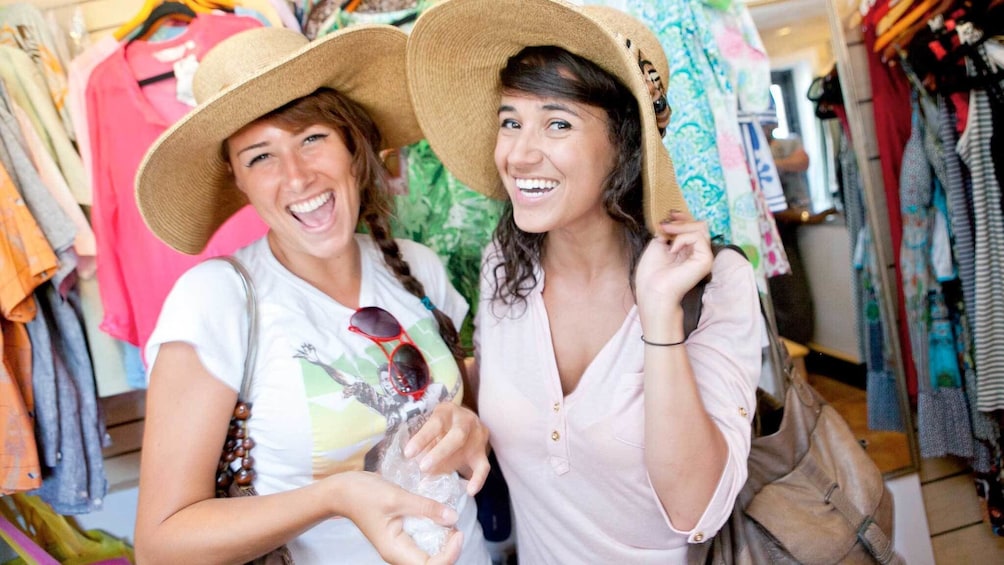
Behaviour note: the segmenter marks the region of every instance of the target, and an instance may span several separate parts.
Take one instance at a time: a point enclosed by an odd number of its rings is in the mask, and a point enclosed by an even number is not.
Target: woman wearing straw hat
[[[486,251],[476,329],[479,410],[512,496],[519,563],[685,563],[688,545],[712,537],[726,520],[745,478],[763,337],[757,290],[751,265],[735,251],[712,252],[706,224],[690,219],[661,138],[669,114],[660,77],[667,77],[665,57],[652,33],[616,9],[577,6],[560,0],[448,0],[424,12],[409,37],[408,73],[413,105],[431,147],[461,182],[504,201],[504,210],[492,244]],[[709,274],[699,325],[687,337],[684,330],[682,296]]]
[[[404,83],[406,34],[390,25],[360,25],[311,42],[295,31],[271,28],[252,30],[226,39],[205,56],[194,79],[194,91],[200,105],[163,135],[148,152],[137,176],[137,201],[147,225],[162,240],[183,253],[198,253],[216,229],[248,202],[270,227],[266,236],[234,254],[249,273],[257,294],[257,337],[249,342],[248,299],[236,270],[222,260],[206,261],[182,275],[169,295],[145,353],[151,366],[136,529],[136,552],[143,563],[242,563],[285,545],[296,563],[488,563],[488,559],[472,498],[487,476],[487,433],[475,414],[462,406],[461,352],[455,330],[469,307],[449,282],[441,260],[424,246],[390,237],[385,177],[378,151],[414,143],[420,135]],[[408,443],[403,451],[429,473],[450,475],[458,471],[470,480],[454,508],[408,492],[372,472],[389,436],[416,413],[423,415],[421,450]],[[217,499],[214,477],[247,358],[252,358],[247,449],[237,459],[254,470],[253,487],[259,496]],[[432,559],[404,532],[406,516],[424,517],[445,529]],[[369,234],[356,233],[361,220]]]

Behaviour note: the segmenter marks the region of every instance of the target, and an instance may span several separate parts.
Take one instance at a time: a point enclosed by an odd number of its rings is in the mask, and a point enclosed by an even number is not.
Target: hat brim
[[[651,230],[674,209],[685,211],[687,207],[676,180],[672,162],[659,134],[647,84],[638,66],[637,54],[626,47],[626,40],[572,4],[553,0],[450,0],[430,8],[420,16],[411,33],[407,51],[408,83],[418,120],[431,147],[447,168],[462,182],[477,191],[494,198],[505,198],[494,161],[494,149],[498,127],[499,73],[509,58],[528,46],[555,45],[591,61],[614,76],[636,96],[642,118],[643,181],[646,219]]]
[[[224,140],[258,118],[294,100],[312,93],[322,87],[332,88],[361,105],[375,122],[382,135],[383,148],[401,147],[421,140],[421,133],[411,108],[406,83],[395,78],[404,76],[407,35],[395,26],[373,24],[355,26],[307,43],[289,56],[266,67],[251,78],[230,86],[198,106],[163,133],[147,152],[136,176],[137,204],[146,223],[156,236],[173,248],[187,254],[199,254],[218,228],[248,202],[244,194],[235,187],[227,163],[221,157],[220,150]]]

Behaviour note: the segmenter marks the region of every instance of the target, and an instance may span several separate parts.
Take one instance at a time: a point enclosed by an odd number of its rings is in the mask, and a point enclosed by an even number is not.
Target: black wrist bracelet
[[[647,345],[665,347],[681,345],[685,343],[686,339],[676,342],[668,343],[664,343],[652,342],[645,339],[643,334],[640,339]]]

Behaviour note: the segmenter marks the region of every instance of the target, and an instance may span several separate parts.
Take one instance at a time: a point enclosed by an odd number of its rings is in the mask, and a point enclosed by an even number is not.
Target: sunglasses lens
[[[350,324],[357,329],[371,337],[383,339],[390,339],[397,338],[402,332],[401,326],[391,314],[379,307],[367,307],[357,310],[350,319]]]
[[[418,349],[410,344],[401,344],[393,353],[392,362],[391,379],[397,391],[402,394],[416,396],[421,394],[429,384],[429,368],[424,358]]]

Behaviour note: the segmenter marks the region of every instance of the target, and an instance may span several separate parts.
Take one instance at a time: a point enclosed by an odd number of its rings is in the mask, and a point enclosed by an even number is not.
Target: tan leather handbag
[[[757,421],[748,462],[749,477],[738,497],[731,517],[716,536],[704,543],[691,545],[688,561],[695,564],[734,565],[763,564],[849,564],[868,563],[899,564],[904,563],[892,548],[893,501],[880,471],[861,446],[840,414],[796,371],[783,344],[773,330],[769,330],[772,351],[783,370],[786,389],[784,406],[764,391],[758,390]]]

